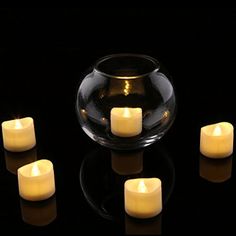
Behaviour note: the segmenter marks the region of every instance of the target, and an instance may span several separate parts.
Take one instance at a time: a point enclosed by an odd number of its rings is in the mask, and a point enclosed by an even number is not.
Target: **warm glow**
[[[213,132],[213,136],[220,136],[222,133],[221,127],[218,125],[214,128]]]
[[[138,185],[138,192],[142,192],[143,193],[147,192],[147,188],[143,180],[141,180]]]
[[[33,166],[31,170],[31,176],[39,176],[40,175],[40,171],[36,162],[33,164]]]
[[[131,117],[131,114],[129,108],[125,107],[123,111],[123,117],[127,117],[127,118]]]
[[[85,109],[81,109],[81,113],[86,114],[86,110]]]
[[[123,91],[124,91],[124,95],[126,96],[129,95],[130,91],[130,86],[131,88],[129,81],[127,80],[125,80],[125,86],[123,87],[125,87]]]
[[[136,79],[139,77],[137,76],[116,76],[117,79],[127,79],[128,80],[132,79]]]
[[[18,119],[16,119],[15,122],[15,129],[21,129],[23,127],[20,120]]]
[[[166,119],[169,115],[169,111],[165,111],[163,114],[163,118]]]

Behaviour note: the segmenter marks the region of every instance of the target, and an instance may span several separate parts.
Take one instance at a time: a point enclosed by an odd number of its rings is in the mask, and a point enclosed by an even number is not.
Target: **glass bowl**
[[[80,125],[86,134],[92,139],[100,144],[109,148],[120,150],[129,150],[142,148],[151,144],[160,139],[167,131],[171,126],[174,120],[176,112],[176,102],[174,90],[171,81],[163,71],[158,61],[150,56],[137,54],[114,54],[102,58],[97,61],[90,72],[88,72],[82,80],[77,91],[76,106],[76,111]]]

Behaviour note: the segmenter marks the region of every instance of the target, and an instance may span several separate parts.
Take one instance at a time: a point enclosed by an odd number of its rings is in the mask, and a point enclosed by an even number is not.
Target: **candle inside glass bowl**
[[[137,135],[141,133],[142,131],[142,110],[141,108],[137,108],[123,107],[125,108],[119,107],[113,107],[111,111],[111,132],[115,135],[121,137],[132,137]]]
[[[83,79],[78,87],[76,102],[76,111],[80,125],[86,134],[95,141],[104,146],[112,149],[121,150],[131,150],[143,148],[161,139],[173,123],[176,112],[176,104],[174,88],[168,74],[162,68],[161,64],[155,59],[147,55],[133,54],[112,54],[99,59]]]

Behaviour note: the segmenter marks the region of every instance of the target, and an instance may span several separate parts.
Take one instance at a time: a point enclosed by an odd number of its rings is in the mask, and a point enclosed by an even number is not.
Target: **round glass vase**
[[[147,55],[131,54],[113,54],[100,59],[96,63],[91,71],[85,76],[81,82],[77,92],[76,111],[81,126],[85,133],[92,139],[100,144],[109,148],[120,150],[129,150],[142,148],[151,144],[158,140],[165,134],[172,124],[174,120],[176,111],[176,102],[174,90],[171,82],[163,72],[159,62],[155,59]]]

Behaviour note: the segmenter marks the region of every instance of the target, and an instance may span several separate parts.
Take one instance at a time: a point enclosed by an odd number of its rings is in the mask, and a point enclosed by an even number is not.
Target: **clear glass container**
[[[167,131],[171,126],[174,120],[176,112],[176,102],[174,90],[171,81],[163,71],[158,61],[150,56],[135,54],[113,54],[100,59],[95,64],[92,69],[82,80],[78,89],[76,104],[76,111],[81,126],[85,133],[92,139],[102,145],[113,149],[122,150],[128,150],[141,148],[149,145],[160,139]]]

